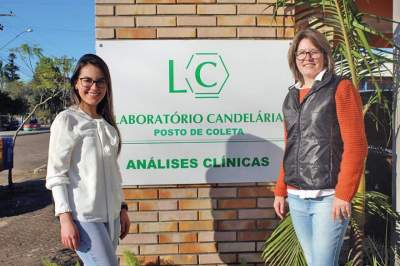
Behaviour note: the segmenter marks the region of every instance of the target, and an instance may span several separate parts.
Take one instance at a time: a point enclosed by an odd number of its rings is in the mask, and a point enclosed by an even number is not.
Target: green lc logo
[[[221,56],[217,53],[195,53],[190,58],[185,68],[185,79],[187,87],[186,89],[177,89],[175,86],[174,60],[169,60],[169,93],[187,93],[189,89],[195,96],[195,98],[218,98],[229,77],[229,72]]]

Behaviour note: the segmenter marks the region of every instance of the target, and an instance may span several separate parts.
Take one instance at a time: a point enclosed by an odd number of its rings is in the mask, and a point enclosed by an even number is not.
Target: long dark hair
[[[118,149],[118,155],[121,149],[121,139],[119,130],[116,123],[115,118],[113,104],[112,88],[110,72],[108,67],[104,60],[98,56],[94,54],[84,54],[78,61],[76,65],[70,81],[71,83],[71,100],[73,105],[79,105],[81,101],[78,91],[76,89],[76,84],[78,80],[80,73],[81,69],[85,66],[90,64],[99,68],[103,73],[106,83],[106,93],[104,97],[101,101],[96,107],[97,113],[101,115],[106,121],[114,127],[117,132],[119,140]]]

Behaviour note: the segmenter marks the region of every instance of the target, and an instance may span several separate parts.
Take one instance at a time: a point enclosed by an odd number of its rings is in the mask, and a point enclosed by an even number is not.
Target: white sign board
[[[283,117],[281,111],[281,106],[292,80],[286,57],[290,41],[276,40],[158,40],[118,41],[97,41],[97,54],[106,61],[110,69],[112,78],[116,119],[122,135],[122,149],[119,159],[124,185],[260,182],[272,181],[276,179],[283,152]]]

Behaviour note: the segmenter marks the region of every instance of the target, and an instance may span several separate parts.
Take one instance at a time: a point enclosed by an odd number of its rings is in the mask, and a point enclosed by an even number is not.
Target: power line
[[[0,13],[0,16],[15,16],[11,10],[9,13]],[[4,27],[1,23],[0,26],[0,31],[3,31]]]
[[[47,48],[48,48],[57,54],[65,54],[68,53],[64,50],[59,49],[56,45],[45,36],[41,34],[37,31],[37,26],[35,26],[35,35],[40,35],[41,39],[43,39],[46,43]],[[28,23],[24,18],[20,17],[17,17],[18,19],[14,21],[13,22],[14,25],[18,24],[19,25],[26,29],[26,28],[30,28],[30,24],[29,27],[27,23]],[[16,27],[11,26],[13,25],[6,25],[7,29],[14,29],[13,31],[17,33],[20,30]],[[17,16],[11,10],[10,13],[13,16]],[[34,40],[33,43],[41,43],[40,41]],[[25,39],[33,41],[32,40],[32,39],[28,37],[25,37]],[[5,14],[8,15],[10,14]]]
[[[28,28],[23,31],[19,33],[6,43],[0,47],[0,52],[3,49],[16,39],[20,36],[25,33],[29,33],[33,31],[32,28]]]
[[[34,43],[39,43],[43,48],[48,49],[52,51],[56,54],[68,54],[68,51],[64,49],[60,48],[58,44],[54,43],[55,42],[46,36],[46,34],[42,34],[41,31],[42,26],[33,25],[36,34],[28,36],[26,35],[23,37],[28,40],[33,40]],[[18,18],[14,24],[17,24],[25,27],[28,25],[26,20],[24,18],[18,17]],[[12,26],[8,26],[6,27],[11,28],[15,31],[17,28]],[[38,39],[34,38],[35,36],[42,40],[38,42]]]
[[[54,56],[57,54],[64,54],[68,53],[63,49],[60,49],[52,42],[44,36],[38,32],[41,32],[37,30],[36,25],[34,29],[35,33],[36,34],[24,35],[20,38],[28,43],[31,43],[36,45],[40,45],[41,49],[42,47],[44,51],[47,54]],[[20,27],[7,26],[8,29],[11,29],[10,33],[11,35],[11,32],[16,33],[17,33],[20,28]],[[36,38],[37,37],[42,39],[41,41]],[[24,24],[18,23],[21,25],[26,25]]]

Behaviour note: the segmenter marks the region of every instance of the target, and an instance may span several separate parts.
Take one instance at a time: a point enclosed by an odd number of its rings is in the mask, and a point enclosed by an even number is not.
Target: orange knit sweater
[[[335,196],[343,200],[350,202],[355,194],[357,190],[367,154],[367,142],[365,134],[364,121],[362,113],[362,103],[360,95],[353,85],[351,81],[347,80],[342,80],[339,84],[335,95],[336,109],[343,145],[343,151],[338,178],[338,182],[335,188]],[[287,196],[287,186],[284,181],[284,170],[282,161],[275,189],[275,196]],[[299,100],[302,101],[310,89],[300,89]],[[287,133],[285,128],[285,144],[287,139]]]

